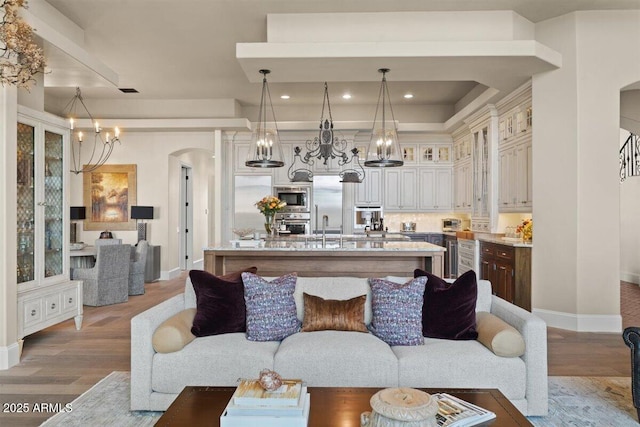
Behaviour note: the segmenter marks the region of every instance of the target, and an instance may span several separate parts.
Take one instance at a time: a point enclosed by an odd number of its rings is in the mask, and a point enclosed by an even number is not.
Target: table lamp
[[[151,206],[131,206],[131,218],[138,220],[152,219],[154,218],[153,214],[154,208]],[[147,224],[143,221],[141,222],[137,222],[138,237],[138,241],[146,240],[146,228]]]
[[[82,206],[70,206],[70,217],[71,221],[70,234],[70,243],[76,243],[77,239],[77,234],[76,229],[77,223],[73,221],[86,219],[86,207]]]

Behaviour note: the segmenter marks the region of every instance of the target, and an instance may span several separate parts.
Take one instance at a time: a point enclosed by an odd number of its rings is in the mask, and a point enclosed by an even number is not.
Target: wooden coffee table
[[[370,410],[370,397],[382,388],[348,388],[326,387],[308,387],[311,398],[311,406],[308,427],[360,427],[360,413]],[[219,418],[233,394],[235,387],[201,387],[187,386],[158,421],[155,426],[183,426],[187,427],[206,426],[219,426]],[[533,426],[511,403],[498,389],[420,389],[430,393],[446,392],[491,411],[496,414],[496,419],[481,425],[489,425],[493,427],[520,426]]]

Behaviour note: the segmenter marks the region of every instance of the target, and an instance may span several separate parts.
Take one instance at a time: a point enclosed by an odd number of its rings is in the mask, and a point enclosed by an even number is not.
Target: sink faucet
[[[322,220],[322,244],[324,248],[326,245],[326,226],[328,225],[328,221],[329,221],[328,215],[323,215]]]

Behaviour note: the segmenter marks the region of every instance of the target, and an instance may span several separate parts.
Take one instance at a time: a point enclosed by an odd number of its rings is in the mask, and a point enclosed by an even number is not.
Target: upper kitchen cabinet
[[[452,149],[452,144],[448,143],[444,144],[419,144],[419,156],[418,160],[420,164],[449,163],[453,162]]]
[[[499,170],[499,212],[531,212],[533,202],[532,191],[532,149],[533,113],[531,105],[531,86],[530,81],[507,96],[497,104],[500,119]]]
[[[419,210],[424,211],[451,211],[452,207],[452,170],[449,168],[424,168],[419,170]]]
[[[365,178],[361,183],[355,184],[356,188],[355,203],[356,206],[383,206],[383,171],[380,169],[367,168],[365,171]]]
[[[384,206],[385,212],[400,211],[415,211],[417,208],[417,172],[416,168],[408,167],[401,167],[399,168],[392,168],[384,170]]]
[[[453,146],[454,159],[453,174],[453,205],[454,211],[464,213],[471,213],[473,197],[473,188],[472,165],[471,163],[472,153],[471,135],[467,126],[462,126],[453,132],[454,143]]]
[[[279,168],[274,168],[274,184],[279,185],[291,185],[291,182],[289,178],[289,169],[292,164],[294,156],[294,152],[295,146],[292,144],[286,144],[282,144],[284,166]]]
[[[466,121],[470,129],[472,149],[472,192],[473,196],[471,212],[472,216],[471,227],[473,231],[488,232],[496,232],[498,217],[498,154],[497,150],[498,134],[498,115],[495,106],[487,105]]]

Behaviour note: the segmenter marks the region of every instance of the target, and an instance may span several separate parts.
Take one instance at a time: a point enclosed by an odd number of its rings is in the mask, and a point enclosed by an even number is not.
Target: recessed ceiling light
[[[347,93],[346,93],[342,95],[342,98],[347,100],[352,98],[351,94]]]
[[[410,99],[414,97],[414,95],[410,93],[408,93],[404,95],[405,100],[406,99]]]
[[[280,98],[285,100],[290,99],[290,96],[288,95],[281,95]]]

